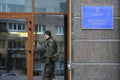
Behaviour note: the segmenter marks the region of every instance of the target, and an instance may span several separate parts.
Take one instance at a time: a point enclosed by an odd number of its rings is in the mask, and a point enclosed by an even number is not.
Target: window
[[[57,24],[56,29],[56,34],[59,35],[64,35],[64,30],[63,26],[58,26]]]
[[[25,24],[17,23],[8,23],[8,30],[11,31],[26,31],[26,25]]]
[[[57,61],[55,64],[55,69],[58,70],[64,70],[64,61]]]
[[[13,5],[8,5],[8,11],[6,12],[25,12],[25,6],[23,5],[15,5],[11,4]]]
[[[46,30],[45,25],[37,25],[36,23],[35,28],[35,33],[38,33],[43,34],[45,31]]]
[[[11,49],[19,49],[17,48],[21,49],[19,48],[24,49],[25,47],[25,42],[20,41],[16,42],[18,41],[9,41],[8,44],[8,48]]]
[[[35,60],[34,65],[34,70],[41,70],[42,69],[42,65],[40,60]]]
[[[5,59],[0,57],[0,68],[5,68],[6,66],[6,60]]]
[[[35,2],[34,7],[35,12],[41,12],[39,11],[43,12],[45,11],[46,12],[67,12],[67,7],[68,3],[67,5],[67,0],[33,0],[35,1],[34,4]],[[47,10],[36,10],[39,8],[44,8]],[[48,3],[50,4],[45,4]]]
[[[25,12],[25,6],[24,5],[20,5],[10,4],[0,4],[0,12]]]
[[[4,40],[0,40],[0,48],[5,48],[5,41]]]
[[[18,42],[17,45],[18,43],[18,48],[25,48],[25,43],[23,42]]]
[[[12,30],[12,23],[9,23],[9,30]]]

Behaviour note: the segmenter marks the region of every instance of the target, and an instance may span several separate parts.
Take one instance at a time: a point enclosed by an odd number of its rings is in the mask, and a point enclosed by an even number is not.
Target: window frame
[[[56,35],[64,35],[64,26],[60,25],[56,25]]]

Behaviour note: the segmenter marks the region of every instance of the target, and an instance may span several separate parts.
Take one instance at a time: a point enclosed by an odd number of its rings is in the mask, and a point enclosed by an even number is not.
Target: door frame
[[[32,22],[33,22],[33,18],[32,13],[7,13],[3,12],[1,13],[0,14],[0,18],[12,18],[16,19],[21,18],[27,19],[27,27],[28,37],[27,42],[28,42],[26,51],[27,53],[26,58],[27,56],[27,80],[32,80],[33,76],[33,38],[34,40],[33,33],[34,33],[33,30],[34,32],[33,27],[34,26]]]

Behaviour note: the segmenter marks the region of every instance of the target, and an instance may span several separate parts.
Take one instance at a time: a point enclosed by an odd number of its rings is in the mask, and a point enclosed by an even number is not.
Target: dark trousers
[[[55,68],[55,62],[51,62],[49,63],[45,64],[47,63],[43,63],[43,67],[42,76],[42,80],[53,80]]]

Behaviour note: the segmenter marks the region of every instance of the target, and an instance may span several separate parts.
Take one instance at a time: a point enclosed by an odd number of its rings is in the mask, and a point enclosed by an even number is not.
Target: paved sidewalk
[[[0,80],[26,80],[28,79],[24,76],[6,76],[4,77],[0,76]],[[55,76],[55,79],[52,80],[64,80],[64,76]],[[33,80],[41,80],[41,76],[34,76]]]

